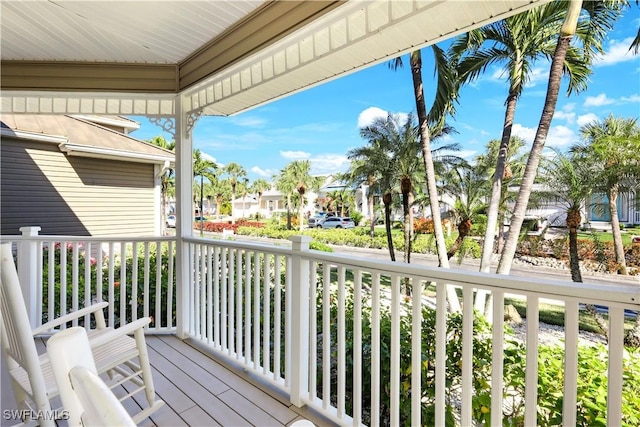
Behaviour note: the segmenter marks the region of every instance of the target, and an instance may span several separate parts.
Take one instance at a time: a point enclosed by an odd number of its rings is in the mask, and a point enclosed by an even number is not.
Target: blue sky
[[[359,129],[377,116],[385,116],[387,112],[404,114],[415,111],[411,76],[408,66],[394,72],[384,63],[232,117],[201,117],[193,132],[194,147],[213,158],[221,166],[235,161],[245,168],[251,182],[260,177],[268,180],[288,163],[294,160],[310,160],[314,175],[345,171],[349,164],[346,154],[351,149],[367,144],[359,135]],[[561,91],[546,146],[563,149],[579,141],[579,129],[581,125],[610,115],[639,118],[640,114],[640,57],[632,55],[628,48],[640,24],[640,8],[634,6],[628,10],[605,41],[606,53],[594,67],[588,90],[568,97]],[[456,116],[448,122],[458,131],[446,142],[458,142],[462,148],[458,155],[470,159],[481,153],[489,140],[500,138],[504,116],[507,85],[499,67],[493,67],[473,84],[462,89]],[[525,89],[517,107],[513,133],[523,138],[530,144],[534,137],[545,97],[549,63],[543,60],[535,65],[534,77]],[[173,138],[143,117],[131,117],[142,125],[131,136],[141,139],[149,139],[158,135]],[[434,88],[431,52],[425,49],[423,72],[427,103],[432,101]]]

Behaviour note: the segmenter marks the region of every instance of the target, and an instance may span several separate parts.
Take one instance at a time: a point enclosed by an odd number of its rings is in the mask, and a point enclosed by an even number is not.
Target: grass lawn
[[[552,325],[564,326],[564,306],[552,304],[539,303],[539,321]],[[600,333],[601,332],[593,316],[585,310],[579,310],[579,330]],[[526,300],[509,298],[505,298],[505,305],[510,304],[514,306],[522,318],[526,318]],[[625,330],[633,328],[635,320],[633,318],[625,317]],[[602,313],[602,317],[606,320],[608,317],[608,313]]]
[[[601,242],[613,242],[613,235],[610,230],[606,231],[580,232],[578,232],[578,238],[585,240],[592,240],[592,233],[596,235]],[[635,227],[633,228],[625,228],[622,232],[622,240],[624,246],[628,246],[631,244],[631,240],[632,236],[640,235],[640,228]]]

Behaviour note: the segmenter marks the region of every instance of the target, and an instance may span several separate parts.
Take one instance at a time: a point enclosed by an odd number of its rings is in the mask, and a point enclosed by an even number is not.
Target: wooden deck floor
[[[287,426],[298,420],[307,419],[319,426],[331,424],[309,411],[292,406],[285,396],[272,389],[253,380],[245,373],[217,362],[204,352],[173,336],[147,336],[147,343],[152,364],[155,385],[158,396],[165,402],[164,406],[140,425],[146,426]],[[3,361],[2,389],[2,411],[16,408]],[[17,421],[7,420],[3,417],[2,426],[14,425]],[[136,405],[130,398],[124,406]]]

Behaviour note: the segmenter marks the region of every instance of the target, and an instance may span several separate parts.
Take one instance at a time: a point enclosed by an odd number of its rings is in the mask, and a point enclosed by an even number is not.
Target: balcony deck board
[[[259,384],[255,384],[196,348],[174,336],[167,335],[159,336],[147,335],[147,342],[157,395],[166,402],[162,408],[139,425],[144,426],[286,426],[297,420],[308,419],[319,425],[327,425],[326,421],[318,418],[305,410],[292,406],[282,394]],[[6,369],[3,362],[2,367],[2,409],[16,409]],[[2,426],[16,425],[18,421],[2,419]],[[127,399],[125,407],[132,409],[137,403],[131,399]],[[39,351],[45,351],[44,341],[37,340]],[[126,393],[126,389],[122,387],[114,392],[119,395]],[[144,399],[144,396],[136,395],[134,399]]]

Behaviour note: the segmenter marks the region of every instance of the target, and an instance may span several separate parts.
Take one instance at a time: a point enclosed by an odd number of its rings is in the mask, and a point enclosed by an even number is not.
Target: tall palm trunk
[[[411,224],[409,198],[409,194],[411,191],[411,182],[408,178],[403,178],[401,184],[402,201],[404,222],[403,226],[404,236],[404,256],[403,261],[410,264],[411,244]]]
[[[396,261],[395,256],[395,252],[393,244],[391,229],[391,207],[392,197],[391,193],[385,193],[383,196],[384,211],[385,217],[385,224],[387,239],[387,243],[391,261]]]
[[[551,65],[546,97],[544,107],[524,173],[506,241],[501,256],[497,272],[499,274],[509,274],[512,263],[514,258],[519,235],[537,171],[541,156],[556,106],[566,54],[576,29],[578,19],[582,4],[582,0],[571,0],[565,21],[562,27]]]
[[[233,183],[233,182],[231,183],[232,191],[231,210],[232,224],[235,224],[235,211],[234,207],[236,184]]]
[[[303,205],[305,190],[306,189],[302,188],[298,190],[299,194],[299,210],[298,214],[299,224],[299,230],[302,231],[304,222],[303,221],[303,211],[304,205]]]
[[[368,191],[368,203],[370,223],[370,237],[374,239],[375,233],[375,226],[374,209],[373,180],[370,176],[368,183],[369,186]]]
[[[499,211],[503,193],[502,185],[506,164],[514,117],[518,98],[515,89],[512,87],[507,98],[507,105],[505,115],[501,140],[492,186],[492,191],[487,216],[487,221],[480,267],[481,272],[490,272],[492,256],[494,252],[494,244],[497,228],[499,239],[501,239],[502,229],[502,223],[498,224]]]
[[[292,226],[291,225],[291,194],[287,194],[287,230],[291,230]]]
[[[611,224],[614,246],[614,250],[616,258],[616,262],[618,265],[618,273],[620,274],[627,275],[628,273],[626,265],[625,256],[620,229],[620,225],[618,217],[617,201],[618,197],[618,185],[616,185],[611,187],[608,193],[610,217],[611,217]]]
[[[567,210],[567,216],[566,223],[569,230],[569,238],[570,268],[572,280],[574,282],[581,283],[582,279],[579,262],[578,245],[578,231],[581,221],[581,215],[580,208],[579,207]],[[608,337],[608,325],[606,320],[601,315],[593,304],[586,304],[586,309],[594,318],[600,329],[607,339]]]
[[[580,208],[572,209],[567,211],[567,216],[566,223],[569,230],[569,240],[570,268],[572,281],[577,282],[582,282],[581,272],[580,270],[578,248],[578,227],[580,226],[581,218]]]
[[[422,145],[423,159],[426,172],[427,189],[429,194],[429,199],[433,221],[437,252],[440,267],[449,268],[445,241],[440,212],[435,172],[430,145],[430,139],[426,109],[424,100],[422,74],[421,73],[422,64],[420,50],[410,53],[411,70],[412,74],[416,107],[419,124],[420,141]],[[461,312],[460,302],[453,286],[447,286],[447,299],[450,311],[458,313]]]

